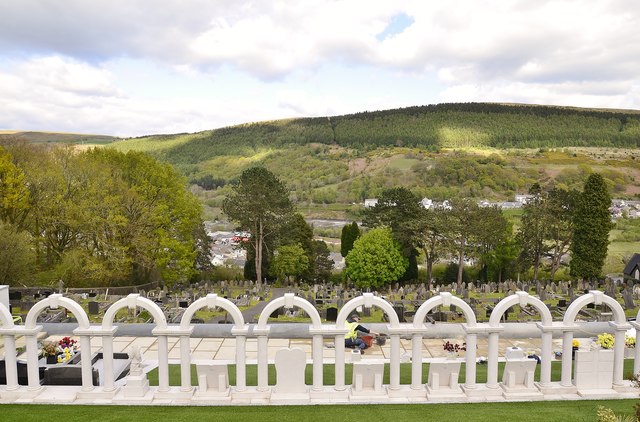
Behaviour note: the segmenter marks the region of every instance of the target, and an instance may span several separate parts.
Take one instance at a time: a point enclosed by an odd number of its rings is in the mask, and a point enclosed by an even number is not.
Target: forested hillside
[[[118,141],[110,145],[121,150],[142,150],[174,165],[194,184],[202,187],[201,198],[210,207],[217,208],[227,191],[226,185],[248,167],[260,163],[282,178],[294,194],[294,200],[310,209],[324,203],[324,214],[331,214],[326,205],[360,203],[364,198],[377,196],[385,188],[404,185],[420,195],[440,200],[456,196],[495,200],[508,200],[517,192],[526,192],[532,183],[579,188],[588,174],[595,171],[603,174],[614,196],[633,198],[640,193],[640,164],[634,158],[640,143],[640,112],[631,110],[604,110],[546,106],[470,103],[466,104],[442,104],[330,117],[295,119],[252,123],[191,134],[159,135]]]

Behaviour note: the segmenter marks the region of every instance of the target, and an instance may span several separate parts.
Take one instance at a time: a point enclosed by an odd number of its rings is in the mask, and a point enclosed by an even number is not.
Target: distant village
[[[217,231],[212,229],[213,223],[207,225],[207,234],[212,239],[211,258],[212,265],[243,268],[246,258],[246,251],[238,246],[244,241],[248,241],[250,237],[249,232],[227,231]],[[613,199],[610,209],[612,220],[623,218],[640,218],[640,201],[632,201],[620,199]],[[526,194],[515,194],[514,201],[496,202],[491,202],[484,200],[479,201],[478,205],[482,207],[497,206],[502,209],[516,209],[521,208],[534,196]],[[451,209],[450,201],[446,200],[440,202],[427,198],[422,198],[421,205],[426,209]],[[324,225],[337,226],[341,227],[350,221],[316,220],[311,222],[316,228]],[[340,271],[344,266],[344,258],[338,253],[332,252],[330,257],[334,262],[334,268]],[[374,207],[378,202],[377,198],[364,199],[364,208]]]
[[[640,201],[632,201],[620,199],[612,199],[612,205],[610,208],[612,219],[627,218],[640,218]],[[525,194],[515,194],[514,201],[492,202],[485,200],[478,201],[479,207],[485,207],[496,206],[502,209],[517,209],[523,207],[527,202],[533,198],[533,195]],[[422,198],[421,205],[426,209],[451,209],[450,201],[446,200],[438,202],[428,198]],[[364,208],[373,208],[378,202],[378,198],[365,199],[364,204]]]

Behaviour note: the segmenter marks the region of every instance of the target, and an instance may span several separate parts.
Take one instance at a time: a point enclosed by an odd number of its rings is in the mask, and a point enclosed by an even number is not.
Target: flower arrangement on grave
[[[457,354],[461,351],[466,351],[466,342],[461,345],[457,343],[452,343],[448,341],[447,341],[443,343],[443,349],[448,352],[452,354]]]
[[[77,341],[67,336],[58,341],[58,345],[60,352],[58,355],[58,363],[68,362],[71,358],[77,351]]]
[[[59,352],[58,346],[56,343],[52,342],[45,342],[41,350],[41,354],[43,357],[56,356]]]
[[[633,336],[625,335],[625,346],[628,348],[635,348],[636,342],[636,338]]]
[[[598,335],[596,343],[598,345],[604,349],[612,349],[614,346],[614,340],[615,340],[613,335],[608,333],[604,333]]]
[[[579,348],[580,346],[580,341],[576,339],[573,339],[572,343],[572,347],[575,348]]]

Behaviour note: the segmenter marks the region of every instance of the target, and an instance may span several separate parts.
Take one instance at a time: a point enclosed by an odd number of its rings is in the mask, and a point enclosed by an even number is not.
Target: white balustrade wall
[[[487,323],[478,323],[471,307],[461,299],[445,291],[429,299],[417,309],[412,323],[401,323],[391,304],[370,292],[346,302],[338,314],[335,324],[322,324],[319,313],[310,302],[293,294],[287,294],[268,303],[251,332],[238,307],[228,300],[211,293],[195,301],[186,309],[179,325],[169,326],[160,306],[134,293],[115,302],[106,311],[101,325],[92,325],[83,308],[76,302],[59,294],[53,294],[35,304],[29,312],[24,325],[15,325],[8,309],[0,302],[0,333],[4,339],[6,384],[0,386],[0,402],[41,402],[149,404],[249,404],[294,403],[298,404],[370,402],[416,403],[517,399],[552,400],[562,398],[626,398],[639,396],[631,382],[623,379],[625,333],[630,327],[640,328],[640,312],[635,322],[627,323],[623,309],[617,301],[599,291],[592,291],[579,297],[567,308],[562,321],[553,322],[549,308],[539,299],[521,290],[501,300],[495,307]],[[70,311],[79,323],[72,334],[79,338],[82,354],[92,356],[92,339],[100,338],[104,359],[104,377],[99,387],[92,384],[92,364],[90,359],[81,360],[82,385],[78,387],[62,386],[41,386],[39,376],[39,354],[37,337],[44,327],[37,325],[37,316],[48,308],[56,309],[61,307]],[[118,329],[113,323],[116,315],[122,308],[147,310],[154,319],[153,336],[157,337],[158,351],[158,386],[145,389],[139,397],[124,394],[114,379],[113,339]],[[268,383],[268,345],[270,330],[268,319],[273,311],[283,308],[300,308],[310,317],[309,334],[311,341],[312,385],[299,391],[278,393]],[[380,388],[354,390],[354,385],[345,383],[344,322],[359,307],[382,309],[389,321],[384,332],[389,335],[390,351],[388,360],[389,383]],[[215,392],[200,391],[191,383],[192,352],[190,342],[194,328],[190,321],[196,312],[204,308],[221,308],[228,312],[233,322],[231,333],[236,338],[235,369],[235,386],[218,385]],[[424,323],[430,310],[455,305],[460,309],[466,321],[463,325],[467,347],[465,355],[465,382],[458,387],[457,383],[444,395],[423,383],[423,339],[434,325]],[[578,328],[576,318],[581,309],[590,304],[607,305],[613,314],[613,321],[609,323],[615,338],[611,387],[592,391],[577,388],[572,377],[572,339]],[[535,324],[540,331],[541,358],[539,379],[531,388],[531,383],[515,388],[510,384],[508,388],[498,378],[499,340],[505,326],[499,321],[513,305],[530,306],[538,311],[541,320]],[[181,379],[179,386],[170,386],[169,379],[168,337],[179,338]],[[257,338],[257,386],[247,386],[246,340],[249,336]],[[476,380],[477,336],[488,338],[487,375],[486,384]],[[562,369],[560,382],[551,380],[552,336],[555,331],[562,336]],[[23,336],[26,340],[26,353],[28,385],[19,385],[16,367],[16,339]],[[411,339],[411,383],[400,383],[401,338]],[[327,385],[323,379],[323,367],[326,363],[335,365],[335,384]],[[335,353],[332,359],[323,360],[326,339],[335,341]],[[640,373],[640,348],[635,348],[634,373]],[[358,365],[367,364],[364,358]]]

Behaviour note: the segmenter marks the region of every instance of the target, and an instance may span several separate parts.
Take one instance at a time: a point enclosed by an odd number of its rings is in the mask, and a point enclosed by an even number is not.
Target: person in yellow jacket
[[[360,319],[357,314],[352,314],[345,322],[345,328],[349,329],[345,336],[345,347],[350,348],[354,348],[359,349],[361,354],[364,354],[364,350],[368,347],[364,340],[358,336],[358,332],[360,332],[374,335],[375,336],[380,334],[366,328],[359,324]]]

